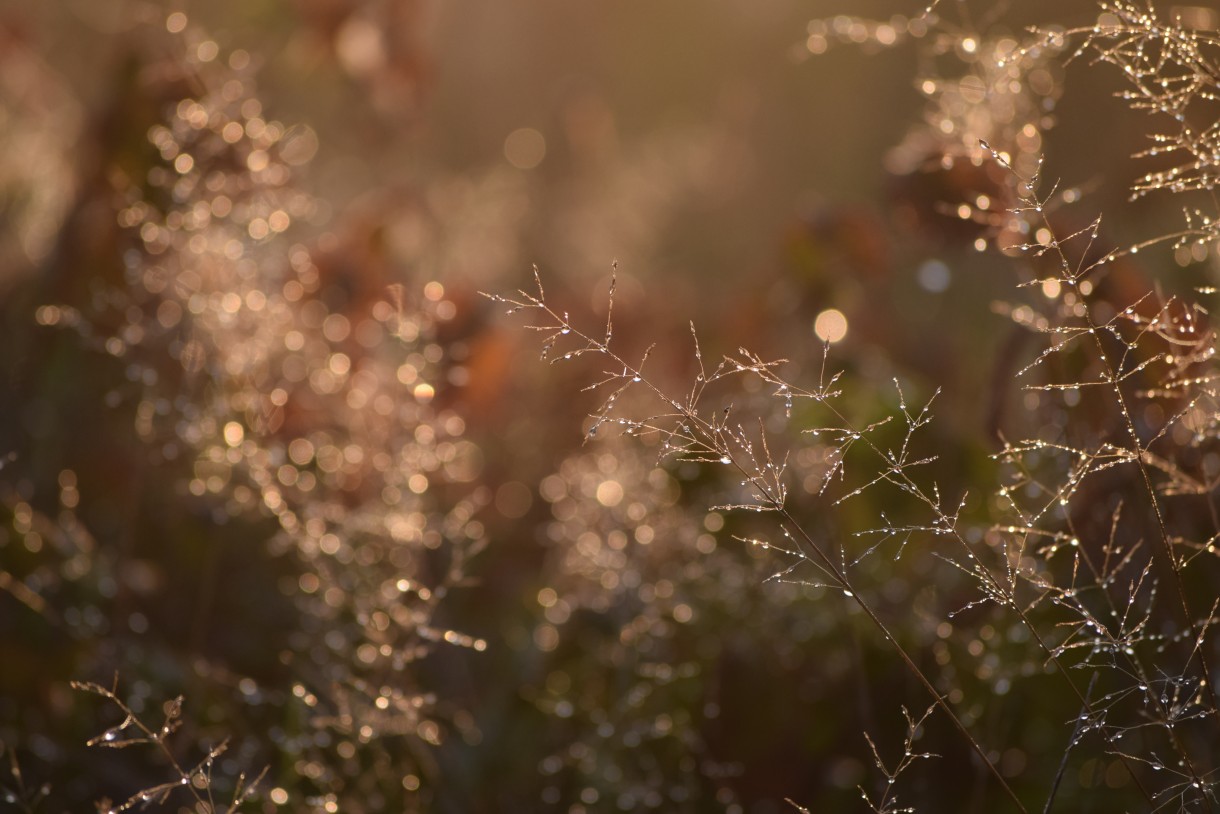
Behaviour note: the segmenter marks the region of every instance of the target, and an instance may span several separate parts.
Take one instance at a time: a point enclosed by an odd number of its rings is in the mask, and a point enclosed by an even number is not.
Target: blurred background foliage
[[[863,732],[891,751],[902,744],[902,709],[927,702],[848,604],[820,589],[764,580],[784,563],[733,538],[755,532],[757,518],[710,510],[736,487],[724,472],[665,463],[648,444],[583,439],[597,365],[540,365],[534,340],[477,293],[528,286],[536,263],[552,297],[593,326],[603,319],[609,270],[617,262],[616,338],[631,356],[656,341],[652,371],[681,389],[693,374],[692,319],[709,360],[740,346],[789,361],[788,378],[816,380],[823,356],[814,323],[832,309],[848,328],[831,355],[853,377],[846,409],[874,419],[896,406],[895,377],[916,404],[942,389],[924,446],[941,456],[929,473],[948,495],[970,490],[967,513],[987,514],[997,433],[1026,421],[1012,374],[1032,352],[992,302],[1017,297],[1006,261],[974,250],[981,229],[954,212],[989,181],[950,171],[906,171],[898,147],[925,119],[918,78],[961,69],[929,59],[920,37],[888,47],[821,39],[810,20],[849,11],[922,33],[919,3],[665,2],[286,0],[0,3],[0,461],[0,743],[15,758],[0,809],[78,812],[104,796],[119,801],[166,778],[156,755],[84,748],[86,739],[119,722],[98,700],[69,690],[71,678],[112,683],[138,714],[184,694],[184,728],[173,744],[187,763],[227,736],[215,784],[270,766],[252,809],[308,811],[787,811],[786,796],[815,811],[848,810],[880,783]],[[944,624],[974,593],[916,540],[902,559],[873,562],[878,604],[929,666],[976,701],[968,713],[1012,782],[1053,773],[1074,708],[1019,635],[975,611]],[[1109,77],[1058,61],[1048,66],[1038,143],[1121,231],[1132,223],[1155,234],[1156,206],[1122,204],[1141,127],[1119,116]],[[937,810],[983,810],[995,790],[935,717],[924,742],[942,757],[919,767],[903,796]],[[846,536],[902,502],[873,494],[833,509],[817,492],[818,453],[801,449],[794,512],[816,531]],[[1030,22],[1088,23],[1090,5],[944,3],[948,24],[1019,32]],[[1069,774],[1063,794],[1074,798],[1110,781],[1095,765]]]

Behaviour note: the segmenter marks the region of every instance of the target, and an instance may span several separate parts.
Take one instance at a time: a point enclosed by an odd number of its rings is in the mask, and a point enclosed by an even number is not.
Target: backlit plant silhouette
[[[440,742],[453,716],[419,680],[417,665],[439,646],[485,649],[485,641],[435,623],[436,606],[463,578],[467,560],[485,543],[473,487],[479,451],[464,438],[464,420],[442,407],[444,348],[435,341],[436,327],[455,313],[439,282],[408,294],[399,287],[368,293],[324,278],[325,251],[289,241],[295,222],[311,218],[315,203],[291,183],[315,147],[313,132],[267,119],[245,69],[248,54],[221,55],[216,44],[178,15],[170,15],[158,42],[169,54],[150,62],[165,119],[147,132],[159,158],[143,178],[121,178],[115,183],[127,286],[100,291],[88,310],[56,302],[37,308],[39,325],[75,329],[86,348],[124,363],[127,382],[106,396],[114,408],[131,399],[136,433],[155,461],[168,468],[187,460],[180,490],[223,521],[274,519],[267,545],[271,554],[291,561],[278,586],[297,607],[297,622],[272,651],[293,680],[270,688],[241,675],[230,678],[250,706],[294,707],[297,724],[279,730],[265,746],[297,759],[289,775],[277,774],[274,798],[313,810],[418,806],[427,793],[418,791],[431,767],[426,751]],[[88,682],[80,686],[117,704],[131,727],[171,754],[115,692]],[[176,781],[142,791],[114,810],[165,797]],[[13,509],[29,549],[32,510],[19,502]],[[212,749],[204,770],[174,769],[192,789],[220,753]],[[228,810],[255,791],[238,780]],[[197,665],[204,675],[228,673],[228,665]],[[65,472],[60,481],[75,492],[74,473]],[[163,733],[180,722],[176,705]],[[124,675],[137,665],[114,664]]]
[[[0,367],[0,517],[0,809],[125,811],[166,805],[197,811],[729,811],[1210,811],[1218,808],[1220,707],[1216,700],[1220,457],[1215,332],[1220,35],[1210,10],[1111,0],[1044,14],[1032,4],[944,0],[872,21],[853,8],[783,35],[802,57],[782,69],[793,81],[828,81],[854,106],[887,108],[887,96],[822,66],[848,46],[881,54],[920,109],[902,123],[868,120],[887,146],[883,203],[848,206],[827,189],[789,199],[791,223],[774,224],[769,255],[732,278],[706,259],[758,226],[741,204],[770,161],[754,138],[790,122],[728,57],[757,14],[717,3],[682,25],[725,66],[702,125],[669,110],[676,62],[605,59],[536,95],[538,111],[444,95],[446,70],[494,93],[514,42],[471,30],[470,65],[427,52],[458,8],[410,0],[338,0],[243,11],[270,20],[266,41],[205,29],[206,6],[131,5],[106,101],[90,112],[0,18],[0,199],[13,234],[0,235],[4,354]],[[659,130],[635,133],[603,69],[670,116]],[[537,20],[565,55],[615,29],[585,40],[565,16]],[[1111,135],[1138,134],[1131,170],[1100,161]],[[533,263],[544,269],[518,294],[474,295]],[[854,167],[844,196],[861,197],[873,181]],[[539,337],[544,366],[521,331],[505,324],[523,318]],[[596,291],[585,275],[622,260]],[[843,126],[827,109],[817,139]]]
[[[922,668],[873,603],[861,566],[869,558],[927,546],[974,581],[977,598],[946,615],[946,623],[986,605],[1018,626],[1038,658],[1064,681],[1080,707],[1058,769],[1046,776],[1044,792],[1051,806],[1068,762],[1097,754],[1119,773],[1106,782],[1154,809],[1207,810],[1217,803],[1214,744],[1220,719],[1209,663],[1215,660],[1217,514],[1211,496],[1215,465],[1214,337],[1204,307],[1187,298],[1131,291],[1130,280],[1112,281],[1110,270],[1155,244],[1213,249],[1215,213],[1188,208],[1186,230],[1113,248],[1102,242],[1099,219],[1066,233],[1058,213],[1080,194],[1042,181],[1036,116],[998,138],[992,125],[979,126],[979,107],[1010,123],[1016,109],[982,87],[972,105],[945,95],[945,82],[928,82],[934,130],[952,140],[918,148],[944,158],[931,171],[949,171],[959,159],[989,170],[980,180],[1005,191],[961,203],[961,218],[978,222],[1004,252],[1029,258],[1019,270],[1033,296],[1006,309],[1018,324],[1045,337],[1044,347],[1017,374],[1037,418],[1018,432],[1033,432],[1023,441],[1006,441],[995,457],[1007,472],[990,509],[995,520],[985,529],[963,521],[967,497],[946,495],[920,472],[937,458],[922,449],[918,432],[931,421],[930,404],[911,409],[898,388],[898,413],[872,421],[850,419],[836,406],[845,385],[836,372],[804,385],[783,378],[781,365],[742,349],[709,367],[695,339],[696,373],[688,390],[668,391],[645,371],[648,354],[629,360],[613,344],[613,281],[605,330],[583,330],[547,298],[544,289],[492,299],[539,316],[544,355],[567,361],[589,355],[603,360],[602,403],[593,411],[590,438],[607,426],[654,441],[661,457],[732,469],[742,487],[726,509],[774,513],[780,542],[753,539],[789,560],[779,576],[835,589],[856,603],[1019,811],[1027,808],[974,732],[963,688]],[[1176,128],[1140,157],[1185,155],[1176,166],[1143,175],[1132,193],[1211,191],[1211,122],[1192,123],[1188,111],[1214,100],[1218,76],[1208,57],[1216,38],[1131,4],[1103,4],[1096,26],[1034,32],[1035,44],[985,49],[983,59],[1021,99],[1022,80],[1066,47],[1119,67],[1133,89],[1122,95],[1136,108],[1170,117]],[[888,486],[922,514],[908,521],[887,509],[879,525],[828,538],[808,531],[792,507],[790,451],[777,449],[775,425],[766,413],[748,416],[716,387],[739,375],[758,380],[819,449],[821,491],[833,487],[836,505]],[[982,40],[970,30],[948,28],[935,36],[951,41],[971,65]],[[912,721],[900,769],[907,769],[922,722]],[[876,38],[877,24],[835,20]],[[874,746],[878,766],[891,784],[898,772],[887,768]]]

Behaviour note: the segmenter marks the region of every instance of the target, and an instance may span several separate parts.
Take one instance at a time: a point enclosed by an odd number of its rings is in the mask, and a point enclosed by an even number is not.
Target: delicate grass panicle
[[[75,331],[85,348],[122,364],[126,380],[105,394],[109,409],[131,409],[137,436],[155,465],[181,476],[177,495],[219,525],[258,527],[281,564],[278,589],[296,609],[295,623],[266,634],[279,675],[269,684],[202,657],[194,661],[195,676],[230,685],[245,707],[278,709],[296,724],[272,727],[264,747],[292,757],[287,772],[276,773],[276,803],[291,799],[300,810],[413,809],[425,801],[420,779],[433,765],[428,753],[451,731],[472,726],[456,707],[442,709],[419,664],[440,646],[484,650],[485,642],[435,620],[448,591],[465,579],[466,563],[485,542],[478,513],[488,497],[471,484],[481,464],[461,417],[441,404],[447,387],[445,349],[436,339],[437,326],[453,315],[442,285],[431,281],[417,295],[395,285],[360,289],[357,279],[336,278],[328,240],[308,247],[291,239],[318,218],[318,203],[293,183],[317,147],[312,129],[284,125],[268,116],[252,82],[249,53],[225,54],[182,14],[159,15],[147,72],[163,118],[148,128],[147,139],[158,156],[143,177],[117,176],[114,182],[126,285],[98,289],[87,307],[51,303],[37,308],[37,323]],[[84,682],[78,688],[107,698],[126,715],[123,723],[90,743],[103,747],[153,743],[171,760],[176,779],[141,792],[112,811],[167,799],[180,783],[195,797],[198,811],[227,810],[210,800],[211,765],[225,747],[216,747],[195,769],[179,767],[163,739],[181,721],[179,700],[160,729],[148,729],[112,690]],[[67,528],[53,536],[38,568],[103,582],[104,574],[84,561],[95,553]],[[211,609],[228,605],[213,549],[204,572],[201,625]],[[109,629],[114,580],[71,627]],[[13,496],[14,524],[27,540],[40,515]],[[47,603],[19,582],[8,590],[36,611]],[[235,808],[255,790],[239,781],[228,810]],[[118,656],[107,665],[129,674],[148,665],[127,664]],[[198,626],[191,647],[200,647],[213,634]],[[75,474],[65,470],[59,481],[75,493]],[[55,585],[32,574],[43,594]],[[135,634],[150,627],[142,615]]]
[[[167,741],[182,725],[182,696],[164,702],[162,724],[148,725],[116,695],[117,681],[111,689],[87,682],[73,682],[74,689],[93,694],[109,701],[123,717],[121,721],[88,741],[90,747],[117,749],[146,745],[155,748],[167,764],[172,776],[165,782],[142,789],[120,804],[104,800],[98,802],[98,814],[113,814],[152,804],[164,805],[180,791],[192,798],[195,811],[224,813],[237,811],[255,792],[267,769],[250,779],[243,773],[231,781],[231,794],[219,804],[213,781],[213,773],[217,759],[228,750],[227,740],[212,746],[194,764],[182,765]]]
[[[896,777],[925,755],[914,747],[931,717],[945,717],[1016,810],[1052,809],[1070,766],[1101,766],[1117,804],[1155,810],[1208,811],[1218,807],[1220,715],[1216,692],[1220,517],[1214,500],[1220,466],[1217,443],[1216,339],[1204,301],[1215,289],[1168,282],[1134,291],[1136,255],[1165,243],[1182,266],[1212,256],[1217,250],[1216,102],[1220,86],[1216,33],[1192,29],[1186,14],[1162,14],[1151,5],[1103,2],[1095,24],[994,37],[964,15],[960,25],[929,15],[907,25],[931,57],[959,56],[967,72],[957,79],[927,78],[920,84],[930,99],[927,126],[913,131],[896,153],[896,171],[945,172],[964,161],[988,185],[942,210],[982,227],[974,248],[993,246],[1013,259],[1025,298],[998,307],[1043,343],[1019,368],[1013,385],[1028,413],[1024,426],[1006,426],[1000,452],[1001,484],[979,520],[966,495],[947,495],[925,474],[938,457],[921,439],[932,419],[931,402],[911,407],[896,381],[896,409],[890,416],[855,417],[843,407],[846,384],[827,357],[813,383],[785,380],[782,364],[741,349],[709,364],[691,326],[695,370],[689,387],[672,389],[647,369],[651,349],[629,357],[614,339],[612,278],[605,327],[585,329],[548,298],[536,271],[534,291],[491,299],[535,317],[545,360],[599,359],[605,374],[587,389],[603,394],[586,433],[599,439],[609,427],[645,441],[654,454],[680,463],[726,467],[738,484],[721,510],[768,513],[776,533],[744,540],[775,552],[786,561],[777,577],[843,593],[930,696],[929,713],[909,720],[902,757],[891,764],[872,746],[883,792],[864,794],[872,811],[902,811],[892,793]],[[879,596],[870,557],[903,557],[913,547],[929,551],[973,582],[975,597],[942,617],[944,635],[977,619],[989,631],[1003,624],[1028,652],[1000,670],[1005,688],[1050,670],[1075,700],[1077,713],[1065,722],[1059,758],[1038,778],[1000,766],[1003,747],[981,723],[1005,700],[965,683],[944,659],[929,667]],[[1137,158],[1169,164],[1137,178],[1131,195],[1204,193],[1186,209],[1186,228],[1121,244],[1107,242],[1099,219],[1071,227],[1081,190],[1043,181],[1042,142],[1063,65],[1084,58],[1118,67],[1129,87],[1120,97],[1168,125]],[[844,512],[851,500],[878,489],[894,489],[896,510],[873,525],[826,534],[811,521],[801,502]],[[894,43],[892,25],[838,17],[811,25],[810,52],[821,53],[834,31],[844,40]],[[761,384],[775,407],[745,410],[745,378]],[[818,460],[814,495],[793,491],[809,473],[792,470],[792,461]],[[795,442],[776,410],[800,431],[804,440]]]
[[[546,234],[539,261],[653,256],[691,197],[695,223],[738,196],[767,162],[751,152],[756,94],[725,91],[721,122],[633,144],[604,99],[564,91],[562,136],[516,121],[490,170],[387,186],[366,213],[340,213],[305,188],[319,133],[278,121],[252,81],[261,55],[224,48],[183,12],[130,4],[141,27],[98,133],[98,161],[72,170],[67,137],[37,138],[56,105],[33,106],[2,78],[43,75],[0,29],[0,142],[48,164],[49,185],[0,159],[0,186],[21,236],[0,238],[0,255],[31,259],[30,283],[0,313],[20,312],[0,415],[32,433],[0,458],[0,590],[17,623],[0,613],[1,804],[27,813],[97,803],[105,814],[162,806],[208,814],[224,812],[625,811],[821,811],[1162,811],[1220,811],[1220,508],[1220,393],[1212,310],[1220,249],[1220,16],[1212,9],[1105,0],[1038,21],[1036,4],[943,0],[876,21],[846,14],[809,22],[798,51],[810,61],[837,46],[913,50],[923,111],[886,154],[888,217],[846,211],[802,213],[783,249],[798,269],[767,271],[710,328],[681,320],[681,341],[645,349],[623,311],[645,307],[639,278],[613,270],[602,321],[537,270],[527,290],[480,299],[449,270],[521,268],[517,249]],[[311,34],[281,50],[342,90],[367,88],[381,116],[429,73],[411,38],[416,2],[289,4]],[[574,404],[514,361],[515,334],[487,320],[499,307],[531,318],[546,361],[570,363],[592,379],[582,447],[536,419]],[[1077,106],[1121,119],[1142,137],[1104,223],[1095,210],[1115,168],[1061,155]],[[994,375],[952,377],[941,359],[962,323]],[[920,342],[906,342],[904,310],[928,306]],[[525,216],[547,199],[561,212],[551,230]],[[359,149],[430,141],[360,134]],[[786,357],[738,347],[738,326]],[[1089,99],[1072,84],[1088,77],[1112,87]],[[329,164],[331,182],[362,162]]]

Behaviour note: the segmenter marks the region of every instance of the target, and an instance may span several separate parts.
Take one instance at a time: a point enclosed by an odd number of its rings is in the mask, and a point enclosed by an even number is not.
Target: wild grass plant
[[[309,221],[317,204],[291,181],[316,147],[314,133],[266,118],[243,52],[227,54],[182,15],[149,10],[150,53],[141,54],[147,85],[139,88],[166,118],[147,124],[147,144],[159,155],[140,171],[115,170],[98,196],[112,214],[124,285],[97,285],[84,305],[48,302],[34,312],[38,327],[73,333],[72,353],[93,354],[109,388],[98,400],[129,413],[141,460],[127,463],[147,480],[136,486],[229,530],[236,545],[261,545],[272,566],[254,584],[232,576],[223,538],[181,551],[182,558],[116,557],[89,538],[72,511],[81,500],[76,471],[59,471],[61,514],[39,513],[19,491],[6,496],[13,532],[3,540],[14,551],[5,588],[50,627],[42,636],[114,643],[82,659],[85,676],[112,669],[138,688],[130,697],[91,680],[73,686],[111,702],[123,719],[88,745],[115,748],[148,743],[171,765],[171,780],[141,787],[104,811],[167,803],[180,784],[192,794],[196,811],[232,811],[248,800],[267,771],[245,761],[289,761],[262,799],[310,810],[415,808],[428,798],[420,779],[456,710],[442,710],[418,667],[438,646],[484,650],[486,642],[435,622],[436,605],[464,578],[465,563],[485,542],[478,512],[486,498],[470,484],[478,466],[461,417],[444,407],[443,351],[434,327],[452,316],[453,306],[436,281],[408,295],[398,286],[364,288],[328,268],[327,244],[310,250],[289,238],[296,221]],[[196,677],[227,688],[210,701],[213,715],[228,704],[277,721],[262,744],[248,742],[235,760],[221,741],[190,769],[166,740],[182,723],[183,700],[166,701],[165,724],[151,728],[142,722],[143,709],[174,659],[154,643],[141,655],[116,649],[126,633],[141,637],[156,621],[143,600],[175,578],[195,597],[194,622],[171,621],[168,633],[186,638]],[[237,623],[263,625],[258,652],[217,659],[208,654],[228,649],[214,619],[241,607],[246,590],[280,597]],[[170,473],[168,496],[157,485],[157,471]]]
[[[871,811],[902,811],[895,783],[920,759],[937,757],[917,746],[930,715],[946,719],[998,791],[1015,810],[1212,810],[1217,804],[1215,755],[1220,715],[1214,690],[1217,516],[1214,501],[1215,338],[1203,299],[1215,292],[1210,284],[1167,295],[1177,281],[1132,291],[1133,258],[1163,245],[1186,267],[1211,256],[1215,248],[1214,152],[1217,36],[1146,4],[1103,2],[1095,25],[1035,29],[1024,41],[990,39],[963,16],[960,26],[925,16],[910,31],[930,25],[930,56],[958,55],[965,74],[920,81],[930,100],[927,119],[894,154],[906,172],[949,173],[967,164],[960,202],[939,201],[941,212],[978,226],[975,249],[993,249],[1014,258],[1025,298],[999,308],[1040,342],[1014,376],[1030,419],[1001,428],[997,490],[981,512],[969,510],[969,493],[945,493],[926,471],[939,457],[921,435],[933,420],[933,395],[912,406],[895,379],[896,411],[881,417],[851,415],[840,406],[849,383],[836,371],[829,342],[816,380],[790,381],[783,364],[742,348],[708,363],[692,323],[695,371],[689,387],[671,388],[647,370],[651,348],[631,357],[614,338],[614,280],[610,282],[605,327],[583,328],[548,297],[536,270],[535,290],[491,299],[534,317],[545,361],[596,357],[604,374],[586,389],[602,394],[586,428],[589,441],[610,431],[641,440],[658,458],[727,469],[735,484],[720,511],[770,514],[774,521],[769,535],[737,538],[775,553],[783,565],[773,578],[839,594],[856,607],[926,696],[927,713],[911,716],[897,761],[888,763],[870,738],[881,791],[860,790]],[[1182,229],[1115,244],[1103,235],[1100,218],[1071,227],[1081,189],[1046,179],[1041,146],[1058,87],[1047,83],[1048,64],[1087,61],[1115,66],[1128,86],[1119,97],[1157,121],[1141,159],[1164,159],[1131,185],[1131,198],[1201,192],[1200,203],[1186,204]],[[872,560],[909,561],[929,554],[973,583],[973,597],[957,608],[942,608],[939,638],[953,639],[980,616],[985,623],[967,649],[930,668],[898,629],[907,621],[884,606]],[[1077,711],[1065,718],[1058,759],[1040,761],[1036,778],[1003,765],[1001,747],[980,733],[980,711],[1001,706],[1015,683],[1052,672]],[[866,525],[825,533],[806,518],[884,489],[886,510]],[[894,25],[843,17],[811,24],[810,51],[825,49],[824,31],[836,31],[844,40],[894,43]],[[978,659],[1000,625],[1027,646],[1012,664]],[[1088,793],[1064,800],[1063,777],[1081,763]],[[816,467],[793,471],[792,459],[812,446]],[[962,671],[991,679],[989,687],[959,683]],[[818,486],[809,495],[792,492],[812,475]]]
[[[162,706],[163,722],[156,726],[149,726],[116,695],[117,681],[111,689],[92,683],[73,683],[74,689],[93,694],[110,702],[123,717],[120,723],[107,729],[89,741],[87,746],[120,749],[146,745],[159,749],[171,769],[169,780],[138,791],[125,801],[114,804],[107,800],[98,800],[98,810],[104,814],[116,813],[152,803],[163,805],[177,792],[186,791],[194,799],[193,808],[216,812],[218,806],[213,788],[212,774],[216,761],[227,749],[227,742],[223,741],[212,747],[193,765],[181,765],[167,741],[182,724],[183,697],[167,700]],[[239,775],[234,785],[231,799],[219,806],[225,810],[236,811],[254,793],[266,770],[248,781],[244,774]]]
[[[843,207],[802,219],[784,245],[794,267],[747,283],[720,317],[689,322],[666,306],[682,287],[622,263],[591,307],[579,280],[547,269],[524,291],[479,302],[462,270],[491,268],[476,285],[495,286],[535,248],[552,266],[626,252],[634,264],[662,254],[663,233],[710,213],[682,200],[724,195],[747,144],[748,94],[729,94],[721,130],[682,130],[616,157],[613,116],[592,97],[572,103],[549,150],[584,173],[582,183],[530,169],[513,132],[503,151],[516,172],[390,182],[347,212],[308,191],[319,132],[282,123],[254,79],[262,53],[227,46],[189,14],[141,5],[108,102],[88,126],[94,150],[73,167],[66,144],[83,115],[32,53],[11,50],[48,103],[41,108],[0,81],[0,137],[59,181],[44,190],[20,161],[0,178],[17,232],[0,250],[33,268],[4,300],[9,392],[0,399],[0,716],[0,809],[255,811],[827,811],[1208,811],[1217,807],[1217,571],[1215,335],[1208,311],[1215,284],[1218,19],[1207,10],[1103,1],[1027,31],[1024,8],[943,0],[881,20],[844,15],[809,22],[799,47],[805,72],[838,47],[912,52],[924,111],[887,154],[891,219]],[[386,128],[359,132],[361,151],[406,129],[428,72],[415,37],[421,4],[383,1],[293,11]],[[1078,109],[1099,110],[1149,138],[1124,205],[1096,214],[1115,168],[1061,160],[1057,135]],[[519,363],[501,310],[530,317],[552,369]],[[523,214],[549,201],[564,234],[558,239]],[[934,295],[946,306],[913,337],[908,319]],[[574,396],[556,381],[571,374],[593,383]]]

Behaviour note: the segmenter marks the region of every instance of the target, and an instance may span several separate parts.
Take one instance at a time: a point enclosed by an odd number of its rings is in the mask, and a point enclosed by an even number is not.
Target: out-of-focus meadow
[[[844,410],[869,422],[900,408],[894,380],[914,406],[941,392],[920,442],[928,477],[983,526],[995,506],[1000,440],[1066,420],[1011,379],[1039,350],[1010,318],[1022,278],[990,244],[1003,179],[964,160],[983,136],[1021,160],[1045,151],[1118,230],[1178,216],[1173,207],[1124,204],[1143,125],[1110,96],[1118,81],[1053,53],[999,104],[1000,85],[941,96],[919,85],[981,65],[983,47],[1014,48],[1028,23],[1092,24],[1094,8],[942,2],[940,29],[917,2],[366,0],[159,2],[0,3],[0,790],[0,810],[53,811],[152,805],[225,810],[240,773],[263,775],[247,811],[722,811],[849,810],[884,783],[864,733],[886,754],[902,754],[903,706],[918,714],[930,701],[854,604],[800,580],[769,580],[788,560],[737,538],[776,532],[763,516],[714,508],[741,500],[738,474],[664,456],[656,438],[586,437],[605,365],[595,357],[539,362],[540,337],[479,292],[533,291],[536,265],[550,302],[593,333],[602,329],[614,271],[614,343],[633,360],[646,351],[653,380],[682,394],[697,373],[692,321],[707,362],[746,347],[814,387],[825,366],[848,373]],[[988,616],[968,575],[936,558],[937,536],[910,532],[909,550],[864,561],[873,604],[945,688],[1019,794],[1036,796],[1059,762],[1080,701],[1055,684],[1018,625]],[[813,534],[845,539],[909,508],[907,497],[870,491],[838,504],[819,493],[836,460],[826,447],[801,442],[801,405],[759,419],[791,450],[790,511]],[[946,722],[934,716],[903,796],[942,810],[985,810],[996,788]],[[1064,774],[1065,799],[1123,786],[1096,763]],[[768,395],[757,381],[721,398],[743,409]],[[94,681],[124,705],[70,684]]]

